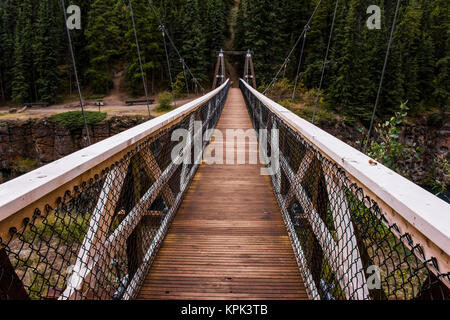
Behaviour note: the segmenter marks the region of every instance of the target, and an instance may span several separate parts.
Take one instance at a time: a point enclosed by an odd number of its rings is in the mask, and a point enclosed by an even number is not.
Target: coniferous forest
[[[303,29],[318,0],[159,0],[152,2],[176,45],[193,73],[205,87],[209,88],[213,76],[217,50],[221,48],[240,50],[253,49],[258,87],[263,88],[270,82]],[[28,101],[58,102],[74,90],[74,77],[67,42],[60,0],[0,0],[0,100],[19,104]],[[447,0],[403,0],[401,5],[377,116],[389,116],[399,109],[400,103],[407,101],[411,115],[429,110],[444,115],[449,109],[450,64],[449,23],[449,6]],[[366,126],[370,118],[377,90],[394,13],[396,1],[351,0],[340,1],[323,86],[323,104],[338,113],[356,117]],[[75,4],[81,7],[81,30],[71,30],[80,79],[84,89],[95,94],[107,94],[113,85],[112,80],[114,73],[124,71],[124,87],[130,95],[141,95],[143,90],[128,1],[124,0],[67,1],[66,5]],[[162,37],[158,19],[149,7],[148,0],[132,0],[146,78],[152,93],[170,88]],[[309,89],[318,87],[324,54],[327,44],[335,4],[335,0],[323,0],[313,20],[307,38],[300,76],[301,85]],[[369,30],[366,26],[367,6],[377,4],[382,9],[381,30]],[[292,82],[296,75],[300,50],[299,45],[293,53],[284,76]],[[183,70],[176,52],[168,46],[174,82]],[[234,32],[231,44],[225,44]]]

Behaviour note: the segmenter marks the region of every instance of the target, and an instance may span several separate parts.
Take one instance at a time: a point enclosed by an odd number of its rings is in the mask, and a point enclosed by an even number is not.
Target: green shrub
[[[184,72],[180,72],[176,77],[174,84],[174,88],[175,96],[178,98],[182,98],[187,96],[186,81],[186,80],[184,76]]]
[[[67,112],[58,114],[51,116],[52,121],[61,125],[72,131],[84,128],[84,123],[83,116],[81,111],[71,111]],[[86,119],[87,123],[90,125],[100,122],[105,119],[107,114],[105,113],[93,111],[85,111]]]
[[[424,150],[414,142],[412,145],[400,143],[401,128],[407,116],[408,107],[407,107],[406,103],[402,103],[400,107],[400,111],[396,112],[394,116],[389,120],[375,127],[375,130],[379,137],[380,142],[372,140],[369,146],[368,155],[373,158],[382,163],[386,166],[400,174],[406,176],[406,170],[398,164],[409,159],[418,159],[423,151]]]
[[[167,111],[171,109],[172,107],[173,98],[171,93],[166,91],[164,91],[158,95],[158,103],[159,101],[158,111]]]
[[[434,158],[433,168],[426,177],[424,181],[425,185],[436,195],[441,195],[445,194],[448,189],[448,182],[450,175],[450,163],[444,155],[439,156]]]

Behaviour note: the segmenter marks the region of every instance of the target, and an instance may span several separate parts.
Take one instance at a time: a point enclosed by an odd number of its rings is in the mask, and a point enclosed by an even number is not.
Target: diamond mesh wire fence
[[[31,214],[19,224],[8,225],[9,233],[0,240],[0,300],[22,299],[133,299],[138,292],[150,265],[181,202],[183,196],[198,166],[192,138],[181,150],[177,159],[183,159],[189,153],[192,161],[188,164],[172,159],[172,151],[179,141],[172,141],[172,133],[178,129],[186,129],[196,138],[203,139],[202,148],[206,147],[209,141],[203,141],[206,130],[215,128],[223,108],[229,87],[229,82],[214,96],[186,115],[169,124],[132,146],[131,150],[114,163],[105,163],[101,173],[90,177],[88,173],[79,173],[89,176],[83,182],[72,189],[52,192],[48,197],[56,204],[30,205]],[[194,132],[194,121],[202,121],[202,129]]]
[[[337,164],[331,161],[300,134],[273,112],[241,81],[240,85],[255,130],[266,129],[270,140],[272,130],[277,128],[279,137],[280,169],[276,175],[272,175],[273,189],[288,229],[301,272],[311,298],[330,300],[353,299],[375,299],[379,300],[410,299],[450,299],[450,273],[440,273],[436,258],[426,259],[420,244],[414,243],[409,234],[401,233],[397,225],[390,223],[375,199],[370,198],[363,187],[351,181],[345,171]],[[270,143],[264,154],[271,154]]]

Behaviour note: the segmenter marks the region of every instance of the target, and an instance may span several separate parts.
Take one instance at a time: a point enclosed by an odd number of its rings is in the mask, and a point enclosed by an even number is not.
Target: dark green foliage
[[[449,53],[449,8],[447,0],[402,0],[379,105],[377,116],[383,118],[393,115],[402,101],[409,100],[410,114],[416,115],[426,110],[440,108],[442,114],[449,111],[450,62]],[[347,117],[356,117],[368,126],[370,120],[378,88],[388,40],[394,15],[396,1],[388,0],[375,2],[368,0],[339,1],[333,38],[323,86],[325,103],[337,112]],[[301,1],[290,1],[240,0],[237,19],[235,47],[239,49],[255,49],[255,68],[259,83],[269,83],[284,60],[311,14],[318,0]],[[335,4],[335,0],[323,0],[311,25],[312,29],[308,33],[300,80],[310,89],[318,87],[323,60],[325,53]],[[382,11],[382,30],[370,30],[365,26],[369,15],[365,12],[371,4],[378,4]],[[292,81],[295,77],[301,45],[292,54],[285,76]]]
[[[15,59],[12,71],[12,99],[16,102],[21,103],[33,98],[33,93],[32,89],[33,83],[33,73],[31,72],[33,64],[32,59],[33,30],[32,23],[34,18],[33,13],[33,6],[31,0],[25,0],[18,6],[17,21],[17,27],[15,28],[14,39],[14,55]]]
[[[38,16],[36,26],[36,41],[33,48],[35,61],[36,75],[37,98],[39,101],[51,103],[55,102],[58,92],[60,79],[60,75],[57,66],[57,52],[53,47],[57,41],[58,35],[56,25],[56,19],[52,13],[54,12],[54,1],[50,0],[40,0],[39,5]]]
[[[390,168],[405,176],[408,174],[401,164],[410,159],[418,159],[423,150],[421,147],[417,146],[415,142],[411,145],[401,143],[400,141],[401,127],[406,119],[408,108],[403,102],[400,107],[400,111],[396,112],[395,115],[385,122],[377,125],[375,129],[379,137],[380,142],[376,141],[371,141],[368,151],[369,156],[379,161]]]
[[[81,111],[71,111],[69,112],[61,113],[51,116],[52,121],[61,125],[65,127],[71,131],[82,129],[84,126],[83,116]],[[105,119],[107,115],[106,113],[90,111],[85,111],[86,119],[88,125],[91,125],[100,122]]]
[[[148,6],[147,0],[134,0],[132,1],[137,37],[138,37],[144,72],[147,81],[152,78],[151,74],[160,68],[164,59],[162,46],[162,39],[161,32],[158,28],[158,23],[156,19]],[[134,95],[139,95],[144,93],[140,68],[139,64],[134,32],[130,13],[127,5],[124,9],[126,12],[127,29],[125,36],[127,47],[127,59],[128,65],[126,75],[127,86],[130,92]]]
[[[0,0],[0,101],[13,100],[17,103],[39,101],[54,103],[61,100],[63,96],[74,92],[75,82],[71,59],[68,49],[65,26],[60,0],[32,1]],[[124,85],[132,95],[139,96],[144,92],[129,8],[127,0],[93,0],[74,3],[66,0],[66,6],[77,3],[81,8],[82,30],[72,30],[71,34],[80,81],[83,88],[94,94],[107,94],[113,85],[113,76],[120,71],[124,71],[125,77]],[[223,47],[228,33],[227,18],[229,9],[234,2],[233,0],[165,0],[152,2],[175,44],[196,77],[208,86],[213,73],[215,52]],[[166,59],[158,20],[148,5],[148,0],[132,0],[145,77],[150,93],[170,88]],[[182,71],[182,65],[176,53],[168,41],[168,47],[173,78]],[[192,93],[194,88],[192,78],[189,74],[188,81]]]
[[[203,75],[202,80],[203,82],[207,80],[207,70],[209,63],[206,52],[207,48],[207,35],[205,31],[205,25],[201,20],[201,15],[198,0],[187,0],[186,5],[183,24],[185,31],[183,39],[183,46],[184,58],[187,64],[191,66],[192,72],[197,75]]]

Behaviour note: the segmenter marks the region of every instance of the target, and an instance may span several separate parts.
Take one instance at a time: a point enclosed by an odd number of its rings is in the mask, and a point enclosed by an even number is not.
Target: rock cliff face
[[[0,183],[4,182],[36,168],[61,158],[83,148],[87,145],[83,138],[83,134],[81,130],[71,131],[47,118],[41,119],[31,119],[24,121],[0,121]],[[140,124],[146,121],[145,117],[137,116],[122,116],[109,118],[94,125],[89,126],[91,137],[93,143],[97,142]]]
[[[53,122],[47,118],[41,119],[32,119],[25,121],[0,121],[0,183],[7,181],[24,173],[68,155],[86,146],[81,130],[71,132],[66,128]],[[406,169],[407,175],[417,184],[424,185],[428,176],[433,175],[450,185],[450,176],[447,172],[443,172],[441,168],[437,168],[435,160],[439,157],[444,157],[450,160],[450,121],[445,121],[441,126],[428,126],[425,118],[422,124],[407,125],[403,127],[402,141],[411,144],[415,142],[425,150],[419,160],[413,159],[401,165]],[[123,116],[109,118],[97,124],[90,126],[91,138],[93,142],[97,142],[147,121],[143,116]],[[363,138],[361,133],[355,128],[340,122],[331,123],[323,122],[318,126],[349,144],[355,146],[357,141]]]
[[[405,124],[402,129],[401,142],[407,144],[412,145],[414,142],[424,150],[419,159],[411,159],[399,165],[406,170],[407,176],[415,183],[421,185],[426,185],[430,176],[433,176],[450,186],[450,176],[448,172],[444,172],[443,168],[436,165],[436,159],[440,158],[446,158],[450,163],[450,118],[439,125],[427,125],[427,119],[424,117],[421,122],[412,124]],[[365,137],[366,133],[362,134],[357,128],[351,127],[342,122],[329,122],[323,121],[319,125],[322,129],[351,145],[357,148],[356,141],[362,141]],[[375,133],[373,138],[377,138]]]

